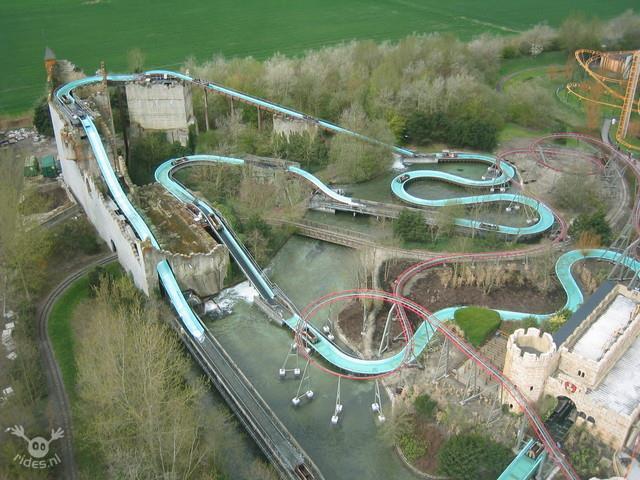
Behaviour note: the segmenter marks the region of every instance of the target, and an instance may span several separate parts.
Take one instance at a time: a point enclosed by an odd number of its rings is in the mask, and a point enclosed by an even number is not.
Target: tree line
[[[496,91],[495,85],[505,60],[553,51],[565,52],[571,65],[573,50],[581,48],[627,49],[640,43],[640,16],[630,11],[611,20],[602,21],[581,16],[572,16],[556,29],[543,23],[517,35],[501,36],[483,34],[466,43],[451,35],[436,33],[409,36],[397,42],[355,41],[310,51],[295,59],[277,53],[263,62],[251,57],[227,58],[217,55],[207,62],[199,63],[194,58],[186,59],[185,68],[195,77],[205,78],[346,126],[395,144],[427,145],[438,143],[489,151],[496,147],[499,133],[507,121],[528,127],[561,129],[565,126],[549,115],[552,98],[537,85],[526,85],[516,94]],[[340,181],[347,177],[356,181],[379,174],[381,162],[387,168],[391,158],[390,152],[377,150],[360,152],[339,135],[321,138],[329,154],[320,160],[311,152],[310,145],[296,151],[312,162],[334,164],[333,172]],[[258,112],[254,107],[236,104],[233,112],[244,126],[241,133],[215,142],[231,148],[239,147],[244,151],[274,153],[273,142],[269,134],[258,130]],[[209,96],[208,114],[216,129],[224,131],[230,112],[229,99],[218,96]],[[204,125],[204,104],[201,90],[194,91],[194,106],[199,125]],[[352,161],[354,152],[365,158]],[[566,73],[570,78],[576,72],[570,67]]]

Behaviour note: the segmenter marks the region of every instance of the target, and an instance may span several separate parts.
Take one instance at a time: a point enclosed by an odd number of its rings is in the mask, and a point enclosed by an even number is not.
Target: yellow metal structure
[[[625,140],[627,133],[632,112],[640,112],[640,100],[636,99],[640,73],[640,50],[632,51],[602,52],[585,49],[575,51],[575,58],[588,75],[603,88],[605,92],[613,98],[622,101],[618,103],[613,103],[596,98],[592,98],[578,91],[579,84],[575,83],[566,84],[568,92],[582,100],[613,108],[619,108],[621,112],[618,127],[616,131],[616,141],[630,149],[640,150],[640,147],[631,144]],[[612,84],[621,87],[621,89],[612,88]],[[597,66],[598,71],[594,71]],[[624,89],[624,94],[620,92]]]

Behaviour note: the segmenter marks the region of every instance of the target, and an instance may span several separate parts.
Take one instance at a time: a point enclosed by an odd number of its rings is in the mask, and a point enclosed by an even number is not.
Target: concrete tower
[[[54,53],[49,47],[45,47],[44,63],[47,74],[47,82],[48,86],[49,94],[51,94],[51,89],[53,77],[53,71],[57,61]]]
[[[555,343],[549,333],[542,333],[538,328],[530,328],[526,331],[522,329],[518,329],[509,337],[504,368],[504,373],[520,390],[530,402],[538,402],[543,392],[547,378],[558,368],[559,356]],[[522,410],[510,395],[505,395],[504,401],[514,413]]]

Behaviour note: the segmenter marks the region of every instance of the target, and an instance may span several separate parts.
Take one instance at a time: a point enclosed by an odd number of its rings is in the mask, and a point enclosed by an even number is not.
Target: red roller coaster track
[[[371,290],[351,290],[333,293],[320,298],[306,306],[301,315],[302,321],[296,335],[296,341],[300,347],[299,351],[319,368],[331,374],[353,379],[369,379],[382,377],[394,372],[390,372],[377,376],[359,377],[334,371],[308,357],[303,344],[301,329],[322,307],[348,299],[371,299],[389,302],[397,306],[397,313],[407,345],[407,361],[411,359],[412,349],[410,345],[413,329],[406,315],[406,310],[413,312],[426,322],[433,331],[438,330],[466,356],[482,368],[484,372],[499,383],[511,396],[522,409],[535,433],[544,446],[552,459],[568,479],[579,480],[579,477],[546,428],[543,421],[518,388],[501,371],[479,352],[442,323],[425,308],[401,295],[406,283],[415,275],[424,270],[448,263],[472,260],[485,260],[513,258],[528,254],[533,254],[549,248],[546,244],[530,248],[512,251],[465,254],[446,254],[437,256],[429,260],[412,265],[400,274],[394,283],[394,293]],[[615,156],[616,160],[628,166],[636,177],[640,180],[640,168],[633,160],[620,153],[610,145],[592,137],[577,133],[558,133],[543,137],[532,143],[528,149],[512,150],[499,155],[500,160],[515,154],[526,154],[539,155],[541,151],[552,154],[558,153],[567,154],[563,149],[543,147],[542,143],[546,140],[554,140],[560,138],[572,138],[587,142]],[[560,229],[553,243],[557,244],[567,237],[568,225],[557,211],[552,210],[557,219]],[[640,203],[636,199],[633,206],[632,221],[636,231],[640,234]],[[543,166],[558,171],[563,171],[550,165],[541,158],[538,162]],[[595,157],[589,159],[601,166]],[[524,191],[524,184],[520,178],[520,186]]]
[[[323,297],[309,304],[303,312],[302,318],[306,322],[321,308],[341,300],[363,299],[380,300],[393,303],[416,314],[427,322],[433,331],[438,330],[462,353],[482,368],[485,373],[500,384],[522,409],[536,435],[545,447],[546,451],[567,478],[573,480],[581,479],[556,443],[535,409],[515,385],[501,371],[479,352],[442,323],[426,309],[410,299],[383,291],[369,290],[348,290],[341,292],[336,292]],[[321,367],[332,374],[337,373]],[[302,347],[301,351],[306,356],[306,351]]]

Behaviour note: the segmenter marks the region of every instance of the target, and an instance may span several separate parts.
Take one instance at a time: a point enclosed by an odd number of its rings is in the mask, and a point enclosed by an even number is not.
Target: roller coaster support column
[[[301,400],[305,398],[309,400],[313,400],[314,393],[311,387],[309,368],[310,363],[310,359],[307,359],[302,375],[296,395],[292,400],[292,404],[297,407],[301,402]]]
[[[258,130],[261,130],[262,128],[261,114],[261,110],[259,107],[255,107],[257,108],[257,116]]]
[[[374,389],[374,401],[371,406],[373,412],[378,414],[377,418],[380,423],[383,423],[387,420],[383,412],[382,403],[382,397],[380,391],[379,382],[376,378]]]
[[[613,243],[610,248],[619,252],[624,256],[634,257],[638,246],[638,241],[635,237],[635,230],[632,223],[627,223],[620,234]],[[609,281],[622,282],[626,282],[629,288],[633,288],[638,283],[638,273],[632,269],[629,268],[620,262],[615,262],[607,277]]]
[[[477,382],[478,368],[476,363],[473,363],[472,369],[472,373],[467,378],[464,391],[469,396],[461,400],[459,403],[463,406],[470,401],[478,397],[480,393],[478,389]]]
[[[517,431],[516,442],[516,447],[519,451],[520,450],[523,444],[524,436],[528,427],[528,424],[526,415],[522,415],[521,417],[519,426]]]
[[[544,471],[550,469],[547,467],[551,467],[551,471],[553,471],[555,466],[553,465],[554,464],[549,462],[549,456],[544,454],[543,453],[544,457],[539,466],[536,473],[534,478],[538,480],[543,480],[548,477],[547,476]]]
[[[208,90],[205,86],[203,89],[204,95],[204,110],[205,128],[208,132],[210,128],[209,123],[209,119],[208,98]]]
[[[343,406],[340,399],[341,393],[341,378],[343,377],[338,376],[338,380],[337,391],[335,406],[334,412],[331,418],[331,425],[337,425],[340,419],[340,415],[343,409]]]
[[[299,367],[299,357],[297,349],[298,347],[297,343],[294,341],[291,346],[286,356],[283,364],[279,371],[279,377],[283,379],[285,378],[288,372],[293,372],[294,378],[300,377],[301,371]],[[289,368],[288,364],[293,359],[290,357],[295,357],[295,367]]]
[[[395,303],[390,309],[387,318],[383,332],[382,337],[378,351],[378,357],[381,357],[384,352],[389,349],[390,343],[390,333],[391,327],[390,327],[392,316],[396,307]]]
[[[436,383],[443,378],[447,377],[449,374],[449,368],[450,346],[450,341],[446,337],[441,348],[440,356],[434,374],[432,381]],[[442,374],[439,373],[443,368],[444,366],[444,370]]]
[[[496,382],[493,386],[496,392],[492,394],[492,401],[487,415],[486,424],[491,425],[495,421],[500,418],[501,411],[502,405],[502,393],[503,389],[501,388],[500,384]],[[488,387],[485,391],[490,389]]]

